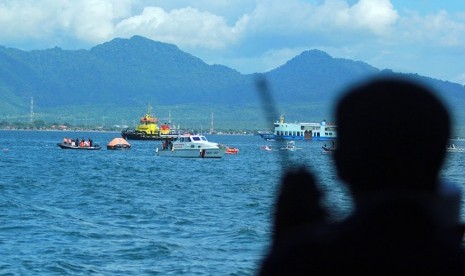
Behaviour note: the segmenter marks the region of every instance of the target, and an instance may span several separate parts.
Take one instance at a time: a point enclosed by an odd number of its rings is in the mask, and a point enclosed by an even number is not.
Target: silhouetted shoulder
[[[277,201],[273,243],[259,271],[260,275],[366,274],[375,275],[465,275],[465,252],[463,248],[459,216],[460,205],[456,195],[445,191],[440,176],[446,153],[446,145],[450,136],[451,126],[450,114],[445,105],[431,88],[409,79],[390,77],[373,79],[351,86],[338,100],[334,108],[338,134],[336,149],[333,155],[338,178],[346,185],[354,203],[353,212],[341,222],[328,222],[323,215],[328,211],[321,207],[319,200],[323,195],[318,188],[318,184],[306,173],[289,177],[283,183]]]

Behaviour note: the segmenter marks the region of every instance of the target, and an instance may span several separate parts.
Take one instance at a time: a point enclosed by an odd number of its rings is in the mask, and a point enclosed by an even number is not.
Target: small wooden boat
[[[329,154],[333,153],[336,149],[336,145],[334,141],[331,141],[331,145],[329,146],[326,144],[325,143],[323,147],[322,145],[322,150],[324,154]]]
[[[322,146],[322,152],[325,154],[332,154],[335,150],[336,149],[332,147]]]

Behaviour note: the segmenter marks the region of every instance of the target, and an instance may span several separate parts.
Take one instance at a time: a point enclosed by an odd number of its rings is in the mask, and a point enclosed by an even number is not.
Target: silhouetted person
[[[336,102],[335,113],[338,130],[337,147],[333,155],[338,175],[348,187],[354,202],[354,210],[348,217],[338,222],[330,222],[326,217],[326,211],[319,202],[322,196],[311,173],[305,169],[289,172],[283,178],[274,216],[274,230],[272,244],[259,270],[259,275],[308,275],[333,273],[355,275],[363,273],[369,275],[465,275],[465,256],[459,224],[459,190],[449,183],[445,184],[439,176],[446,152],[446,146],[451,130],[451,120],[448,111],[432,91],[420,84],[404,79],[391,77],[375,79],[352,87]]]

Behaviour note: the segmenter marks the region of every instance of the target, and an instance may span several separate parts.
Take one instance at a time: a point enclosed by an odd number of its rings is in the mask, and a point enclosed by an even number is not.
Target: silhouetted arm
[[[280,188],[276,203],[274,215],[273,236],[273,241],[276,242],[289,231],[297,227],[317,223],[323,223],[327,216],[327,211],[320,203],[322,195],[316,184],[315,178],[312,173],[308,171],[305,167],[301,167],[295,170],[289,171],[284,174],[280,184]]]

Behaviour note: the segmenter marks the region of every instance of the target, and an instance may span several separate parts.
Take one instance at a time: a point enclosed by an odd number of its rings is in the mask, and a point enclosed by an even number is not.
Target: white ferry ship
[[[284,123],[284,115],[280,115],[280,120],[274,123],[274,130],[271,132],[266,132],[260,131],[258,132],[261,137],[267,140],[311,140],[322,141],[333,140],[337,138],[337,128],[335,124],[329,123],[324,120],[318,123],[314,122],[308,123],[303,122],[299,123]]]

